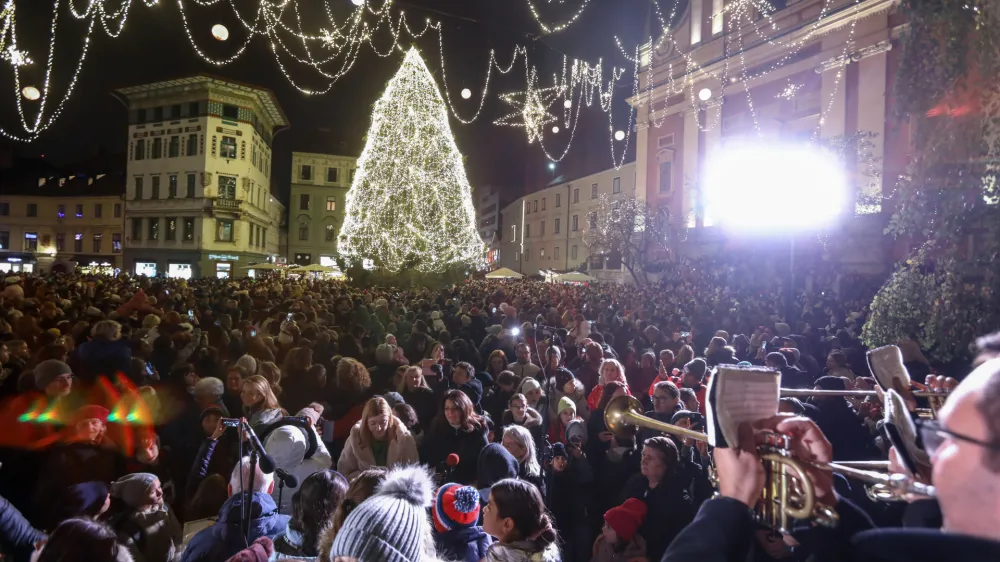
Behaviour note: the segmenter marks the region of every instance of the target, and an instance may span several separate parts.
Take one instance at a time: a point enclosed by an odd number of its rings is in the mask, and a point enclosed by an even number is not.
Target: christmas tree
[[[411,48],[402,65],[375,106],[366,145],[359,159],[354,182],[347,196],[346,217],[340,234],[340,254],[353,265],[369,259],[377,268],[393,272],[414,268],[422,272],[441,272],[452,268],[474,266],[484,259],[485,247],[477,232],[474,206],[461,155],[451,133],[446,105],[423,59],[415,48]]]

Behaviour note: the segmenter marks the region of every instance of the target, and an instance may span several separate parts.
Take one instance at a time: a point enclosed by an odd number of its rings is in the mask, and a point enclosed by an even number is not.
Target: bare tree
[[[671,219],[666,211],[658,212],[648,207],[645,201],[629,196],[611,198],[603,194],[599,201],[599,208],[589,216],[583,240],[591,255],[602,254],[620,256],[622,264],[629,272],[638,285],[648,284],[647,267],[655,260],[654,251],[663,250],[669,257],[671,250]]]

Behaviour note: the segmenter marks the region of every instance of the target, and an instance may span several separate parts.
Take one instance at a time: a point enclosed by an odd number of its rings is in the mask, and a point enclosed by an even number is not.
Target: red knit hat
[[[74,424],[89,419],[98,419],[105,423],[107,423],[110,413],[108,409],[98,405],[88,405],[80,408],[75,412],[74,419]]]
[[[440,534],[457,528],[472,527],[478,522],[480,510],[479,502],[480,498],[478,491],[474,488],[453,483],[447,483],[439,488],[436,495],[432,511],[433,521],[436,529]]]
[[[642,501],[635,498],[629,498],[620,506],[612,508],[605,513],[604,519],[608,526],[612,528],[619,537],[626,541],[631,541],[646,517],[647,509],[646,505]]]

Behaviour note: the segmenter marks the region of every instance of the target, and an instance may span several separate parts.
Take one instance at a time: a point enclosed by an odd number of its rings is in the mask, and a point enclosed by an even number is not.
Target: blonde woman
[[[419,461],[416,445],[413,437],[403,424],[393,414],[388,402],[380,396],[375,396],[367,402],[362,413],[362,419],[352,427],[350,434],[337,464],[337,470],[350,479],[363,471],[373,467],[390,467],[401,464],[413,464]]]
[[[541,468],[536,451],[536,447],[533,437],[528,429],[520,425],[509,425],[504,427],[502,442],[503,447],[517,460],[519,467],[518,478],[535,484],[544,495],[545,491],[545,483],[541,472]]]
[[[614,359],[605,359],[601,364],[598,384],[592,390],[587,400],[588,408],[592,411],[595,409],[600,401],[604,387],[607,383],[615,381],[622,383],[627,394],[632,395],[625,374],[625,370],[621,363]]]
[[[410,406],[414,409],[421,427],[426,429],[436,414],[437,404],[434,394],[423,375],[421,367],[416,366],[405,367],[399,384],[396,390]]]
[[[241,387],[240,397],[243,408],[244,415],[252,426],[264,423],[269,423],[284,415],[267,379],[260,375],[254,375],[244,380]]]

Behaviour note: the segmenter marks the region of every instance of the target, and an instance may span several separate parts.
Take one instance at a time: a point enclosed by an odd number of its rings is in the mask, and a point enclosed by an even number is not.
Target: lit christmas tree
[[[351,262],[372,260],[376,267],[393,272],[414,268],[422,272],[440,272],[453,267],[473,267],[484,259],[485,247],[477,232],[474,206],[461,155],[450,130],[446,105],[423,59],[415,48],[411,48],[402,65],[375,106],[366,145],[359,159],[354,182],[347,196],[346,215],[340,237],[340,254]]]

